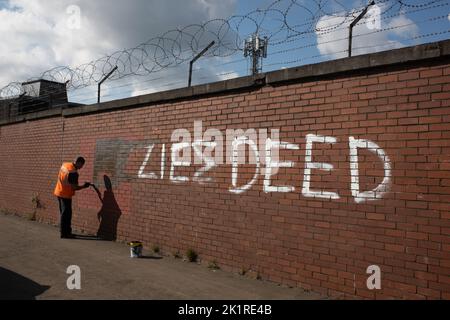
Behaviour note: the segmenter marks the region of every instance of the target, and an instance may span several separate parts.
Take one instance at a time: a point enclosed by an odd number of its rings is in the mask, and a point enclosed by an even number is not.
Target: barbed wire
[[[346,53],[346,50],[342,50],[331,53],[327,53],[308,56],[293,60],[280,62],[269,64],[267,66],[283,65],[296,64],[311,60],[317,59],[341,53]],[[149,90],[154,91],[169,87],[173,89],[176,86],[182,86],[187,82],[184,80],[176,80],[160,85],[156,88],[152,86],[148,87],[143,87],[135,91],[138,93],[148,93]],[[129,87],[134,85],[137,83],[129,83],[121,85],[109,87],[115,91],[113,92],[109,92],[101,97],[113,97],[130,91],[128,90],[116,90],[119,89]],[[422,39],[434,36],[448,34],[450,33],[450,29],[437,32],[423,34],[405,39],[407,41],[411,41],[419,39]],[[392,47],[388,49],[395,49],[397,44],[391,43],[386,44],[368,45],[354,47],[355,50],[366,49],[372,49],[384,47]],[[202,76],[198,77],[205,80],[213,78],[215,76],[228,76],[233,74],[233,72],[223,72],[221,73],[217,73],[213,75]],[[162,79],[165,77],[158,77],[156,78],[148,79],[138,83],[141,84],[157,81]],[[97,97],[94,94],[90,96],[84,95],[83,101],[88,101]]]
[[[210,42],[215,41],[214,46],[206,53],[205,57],[226,58],[243,51],[244,39],[255,33],[268,37],[271,45],[275,46],[295,41],[307,37],[326,35],[344,29],[366,6],[368,2],[360,0],[358,8],[347,6],[340,0],[275,0],[264,8],[254,10],[244,15],[234,15],[226,19],[215,19],[199,24],[193,24],[168,31],[133,48],[118,51],[90,62],[73,68],[65,66],[56,67],[44,72],[40,75],[26,80],[26,82],[42,79],[66,84],[68,90],[80,89],[95,85],[117,65],[118,69],[111,75],[110,80],[118,80],[131,76],[147,76],[188,62]],[[390,6],[384,12],[384,19],[404,14],[407,7],[411,11],[418,11],[439,6],[445,0],[430,0],[426,1],[412,0],[378,0],[375,4]],[[13,82],[0,89],[0,98],[5,99],[17,98],[25,93],[21,82]],[[242,62],[246,59],[225,62],[223,65]],[[319,21],[329,21],[322,27],[318,26]],[[288,52],[295,49],[285,49],[274,53]],[[310,47],[315,44],[311,44],[302,48]],[[298,23],[300,17],[302,22]],[[359,24],[364,23],[363,19]],[[385,15],[389,12],[390,16]]]
[[[129,94],[130,90],[118,90],[116,89],[138,86],[139,90],[132,88],[133,94],[141,94],[153,92],[169,87],[172,89],[176,86],[180,85],[185,86],[186,81],[181,80],[164,84],[160,84],[164,78],[171,79],[176,78],[175,73],[171,75],[167,73],[163,76],[137,82],[126,83],[118,86],[107,85],[110,92],[114,89],[114,92],[102,95],[102,97],[112,97],[119,98],[121,93],[127,93]],[[309,60],[321,58],[341,53],[346,53],[346,50],[341,50],[330,53],[311,56],[305,56],[299,59],[268,64],[267,67],[278,65],[284,65],[284,66],[295,63],[302,63]],[[213,78],[218,77],[225,79],[236,73],[232,72],[220,72],[222,73],[210,74],[202,77],[201,72],[198,77],[199,80]],[[406,41],[426,38],[428,37],[447,34],[450,31],[446,30],[447,31],[426,34],[404,40]],[[94,92],[78,92],[77,96],[83,96],[82,102],[92,100],[97,97]],[[371,48],[381,49],[381,47],[390,46],[398,47],[396,44],[388,43],[384,45],[380,44],[360,47],[355,47],[355,50]],[[154,82],[158,80],[156,87],[154,85],[144,88],[141,84]],[[26,102],[29,101],[33,102],[33,98],[25,96],[22,101]],[[439,16],[427,20],[432,21],[446,16]],[[53,92],[45,97],[39,97],[42,98],[46,98],[57,93],[58,92]],[[208,69],[201,67],[194,69],[198,71]],[[408,26],[408,24],[398,26],[395,28],[400,28]],[[343,39],[335,39],[329,42],[337,42]],[[63,89],[61,93],[66,92]],[[72,98],[77,95],[71,95]],[[176,68],[172,69],[177,72]],[[367,34],[363,34],[360,36],[364,36]]]
[[[368,36],[378,33],[382,33],[382,32],[395,30],[408,27],[415,25],[420,25],[426,23],[434,22],[440,20],[447,19],[449,15],[441,15],[443,16],[432,17],[424,20],[388,27],[376,30],[369,32],[361,33],[353,35],[353,38],[356,38]],[[314,47],[318,44],[314,42],[312,43],[306,44],[299,47],[289,48],[277,51],[271,53],[272,56],[275,55],[309,48]],[[324,41],[320,41],[320,44],[328,44],[343,41],[348,39],[348,37],[343,37],[339,38],[333,38],[332,40]],[[404,40],[409,40],[408,38]]]
[[[386,15],[387,11],[383,12],[383,16],[378,20],[381,22],[407,14],[411,14],[421,12],[428,10],[446,7],[446,6],[450,6],[449,2],[439,4],[416,8],[409,10],[403,10],[394,14]],[[292,36],[287,39],[275,39],[271,41],[270,45],[273,47],[286,44],[286,43],[295,42],[302,39],[315,38],[317,34],[304,34]],[[348,30],[348,26],[344,25],[340,25],[333,29],[325,32],[321,32],[320,36],[326,35],[344,30]],[[369,17],[364,17],[354,26],[360,26],[364,25],[372,19]],[[336,17],[326,18],[319,21],[325,21],[329,19],[335,19]]]
[[[301,58],[289,61],[277,62],[268,64],[267,66],[286,65],[297,63],[300,63],[304,61],[321,57],[326,56],[334,55],[342,53],[347,53],[347,50],[341,50],[330,53],[322,54],[306,57]],[[406,39],[408,41],[421,39],[450,33],[450,30],[443,30],[443,31],[424,34],[416,36]],[[379,48],[385,46],[394,46],[399,45],[394,43],[389,43],[385,44],[379,44],[373,45],[359,46],[354,48],[355,50],[375,48]]]

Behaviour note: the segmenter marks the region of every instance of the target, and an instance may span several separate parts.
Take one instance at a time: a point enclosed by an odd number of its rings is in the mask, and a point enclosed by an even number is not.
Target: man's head
[[[76,169],[80,169],[84,166],[85,162],[85,159],[84,158],[80,156],[81,157],[77,157],[74,163],[74,164],[76,168]]]

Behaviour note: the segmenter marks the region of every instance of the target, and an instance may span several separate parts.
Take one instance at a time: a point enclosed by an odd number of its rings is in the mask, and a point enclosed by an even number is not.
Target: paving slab
[[[58,228],[16,216],[0,214],[0,299],[156,299],[180,300],[193,299],[258,300],[262,299],[277,300],[301,300],[324,299],[323,296],[297,288],[291,288],[264,281],[253,279],[221,270],[212,270],[203,265],[192,263],[171,257],[152,255],[144,250],[144,258],[135,259],[129,258],[129,247],[123,243],[99,240],[88,236],[81,239],[60,239]],[[67,268],[72,265],[79,266],[81,274],[81,290],[68,290],[67,281],[71,274],[67,274]]]

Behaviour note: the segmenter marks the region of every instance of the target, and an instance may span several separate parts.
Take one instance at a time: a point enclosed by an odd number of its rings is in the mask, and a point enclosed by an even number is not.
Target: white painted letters
[[[302,192],[303,196],[308,197],[312,197],[330,199],[338,199],[340,198],[338,194],[333,192],[321,191],[314,191],[310,189],[311,173],[311,169],[318,169],[326,171],[330,171],[333,169],[333,165],[326,163],[322,163],[312,162],[312,147],[314,142],[319,143],[325,143],[332,144],[336,143],[336,138],[327,136],[320,136],[312,134],[308,134],[306,137],[306,143],[305,166],[303,184]]]
[[[180,143],[176,143],[172,144],[171,162],[170,175],[170,180],[176,183],[179,182],[184,182],[189,181],[189,178],[185,176],[175,176],[175,167],[180,167],[182,166],[189,167],[191,164],[190,160],[186,160],[186,158],[191,158],[187,156],[186,156],[185,152],[183,152],[183,160],[180,161],[178,157],[179,155],[179,151],[183,151],[186,149],[191,147],[191,144],[186,142],[182,142]],[[190,149],[189,150],[189,155],[190,153]]]
[[[152,151],[154,147],[154,144],[150,144],[150,145],[145,148],[147,148],[147,152],[143,162],[139,169],[138,176],[140,178],[153,179],[157,179],[157,178],[156,174],[152,172],[148,173],[144,173],[145,167],[146,167],[151,155]]]
[[[266,153],[266,161],[264,185],[264,192],[268,193],[271,192],[293,192],[296,188],[293,186],[271,186],[271,176],[277,173],[278,169],[282,167],[292,168],[294,165],[294,163],[290,161],[281,162],[279,161],[272,161],[272,149],[278,149],[299,150],[299,145],[291,144],[287,142],[273,141],[269,138],[267,138],[265,147]],[[276,172],[273,172],[272,169],[275,169]]]
[[[206,165],[195,172],[193,180],[200,183],[200,184],[204,184],[212,181],[212,177],[204,177],[203,174],[216,166],[215,159],[207,155],[203,155],[203,147],[210,148],[214,149],[216,146],[216,142],[206,142],[199,140],[201,141],[195,141],[192,146],[197,157],[200,157],[205,164]]]
[[[231,185],[229,192],[239,194],[249,190],[254,186],[260,174],[264,176],[263,189],[265,193],[284,193],[293,192],[297,189],[294,185],[272,184],[273,177],[278,174],[280,168],[295,168],[295,162],[279,160],[279,150],[300,150],[300,145],[279,140],[279,129],[271,129],[271,137],[267,137],[267,129],[259,128],[259,135],[255,129],[227,129],[225,165],[231,165]],[[194,126],[195,132],[195,140],[191,144],[191,133],[185,129],[173,130],[171,138],[171,153],[169,171],[169,180],[174,183],[186,182],[190,180],[203,185],[213,182],[213,178],[206,175],[216,168],[224,164],[224,141],[222,131],[210,127],[203,135],[203,129],[201,121],[195,121]],[[372,141],[350,137],[348,142],[350,158],[351,193],[356,203],[380,199],[389,191],[391,180],[391,162],[385,151]],[[331,172],[334,168],[333,164],[313,161],[313,143],[334,144],[338,141],[335,137],[312,134],[306,134],[305,161],[302,183],[300,182],[302,195],[306,197],[328,199],[340,199],[339,193],[315,189],[311,185],[313,170],[319,170]],[[382,182],[373,190],[362,191],[360,185],[358,150],[364,148],[377,155],[383,164],[384,174]],[[153,179],[164,179],[166,162],[166,145],[161,143],[161,152],[160,175],[146,168],[154,150],[155,144],[151,144],[146,147],[147,151],[143,162],[138,171],[138,178]],[[238,187],[239,166],[244,164],[255,166],[253,177],[242,185]],[[176,167],[189,167],[193,165],[202,166],[189,177],[185,175],[175,175]],[[265,153],[260,159],[260,151]],[[247,145],[249,152],[246,156]],[[191,153],[194,157],[192,161]]]
[[[232,160],[232,182],[233,188],[230,189],[230,192],[238,194],[242,193],[251,188],[251,187],[256,181],[258,177],[259,173],[260,165],[259,158],[259,154],[257,146],[254,141],[249,139],[245,136],[242,136],[235,138],[232,144],[233,151]],[[238,170],[238,166],[240,158],[239,150],[239,146],[245,144],[249,145],[251,151],[252,150],[255,157],[256,162],[256,166],[255,173],[251,181],[245,185],[240,187],[237,187]],[[241,159],[242,160],[245,164],[245,159]]]
[[[391,172],[391,166],[389,157],[385,153],[378,145],[371,141],[362,139],[356,139],[353,137],[349,137],[350,159],[351,187],[351,191],[356,203],[360,203],[366,201],[374,200],[382,198],[384,194],[388,191],[390,182]],[[374,189],[369,191],[360,192],[359,177],[358,154],[358,148],[365,148],[378,155],[383,162],[384,166],[384,177],[382,182]]]

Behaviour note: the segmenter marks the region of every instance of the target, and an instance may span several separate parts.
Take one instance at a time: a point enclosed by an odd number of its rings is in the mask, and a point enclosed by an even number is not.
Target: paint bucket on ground
[[[133,258],[138,258],[142,256],[142,249],[143,247],[142,242],[138,241],[133,241],[128,243],[129,247],[130,245],[130,257]]]

